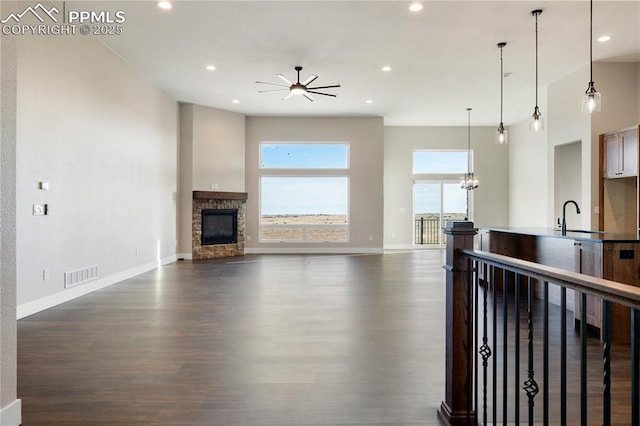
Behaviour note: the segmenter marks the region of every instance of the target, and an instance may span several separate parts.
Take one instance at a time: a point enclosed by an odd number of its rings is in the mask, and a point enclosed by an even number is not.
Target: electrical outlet
[[[45,281],[49,280],[50,276],[50,272],[48,268],[44,269],[43,270],[43,280]]]
[[[622,259],[634,259],[634,250],[620,250],[619,258]]]

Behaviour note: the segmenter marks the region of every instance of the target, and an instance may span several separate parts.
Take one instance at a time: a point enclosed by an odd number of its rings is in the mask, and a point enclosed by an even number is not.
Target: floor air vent
[[[99,278],[99,269],[98,265],[91,266],[72,271],[66,272],[64,274],[64,280],[65,288],[72,287]]]

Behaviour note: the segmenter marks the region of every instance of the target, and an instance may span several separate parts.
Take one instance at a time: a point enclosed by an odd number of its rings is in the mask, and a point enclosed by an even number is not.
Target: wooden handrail
[[[592,295],[640,310],[640,287],[629,285],[565,270],[515,258],[479,250],[464,249],[461,253],[472,258],[485,261],[503,269],[535,278],[539,280],[561,285],[567,288]]]

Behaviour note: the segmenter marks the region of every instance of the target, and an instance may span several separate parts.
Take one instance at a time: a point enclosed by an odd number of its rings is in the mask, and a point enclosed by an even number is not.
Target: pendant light
[[[503,80],[504,76],[503,67],[503,49],[507,43],[505,42],[501,42],[496,45],[500,48],[500,84],[501,82],[500,91],[500,123],[496,133],[496,144],[508,144],[508,131],[504,128],[503,121]]]
[[[591,0],[590,3],[590,79],[587,89],[582,97],[582,111],[589,114],[593,112],[599,112],[601,109],[601,94],[594,88],[593,73],[593,23],[593,0]]]
[[[542,9],[535,9],[531,13],[535,18],[535,86],[535,99],[536,103],[533,114],[530,120],[530,130],[536,132],[543,130],[543,119],[539,109],[538,102],[538,16],[542,13]]]
[[[471,108],[467,108],[468,116],[468,148],[467,152],[468,164],[467,172],[464,176],[460,178],[460,188],[468,191],[475,189],[479,186],[479,180],[475,177],[473,172],[471,171],[472,169],[471,163],[472,163],[471,155],[470,142],[470,116]]]

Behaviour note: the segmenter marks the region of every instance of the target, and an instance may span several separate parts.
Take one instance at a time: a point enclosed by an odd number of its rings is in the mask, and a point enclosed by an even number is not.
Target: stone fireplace
[[[193,191],[192,224],[192,256],[193,260],[244,255],[245,231],[245,206],[247,198],[247,193],[231,192]]]

